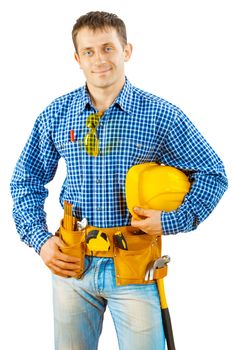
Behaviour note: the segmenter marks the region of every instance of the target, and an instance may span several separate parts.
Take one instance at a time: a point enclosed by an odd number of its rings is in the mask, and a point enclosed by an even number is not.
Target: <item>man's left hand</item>
[[[162,234],[161,213],[163,212],[157,210],[147,209],[136,207],[135,206],[134,211],[141,219],[136,219],[132,218],[131,223],[132,226],[139,229],[144,232],[150,235],[158,235],[156,236],[162,235]]]

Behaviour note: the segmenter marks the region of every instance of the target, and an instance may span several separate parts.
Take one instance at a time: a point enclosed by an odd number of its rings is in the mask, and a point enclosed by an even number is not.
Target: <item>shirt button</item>
[[[103,209],[101,207],[97,207],[97,211],[101,211]]]
[[[101,179],[99,178],[97,178],[96,181],[97,184],[101,183]]]

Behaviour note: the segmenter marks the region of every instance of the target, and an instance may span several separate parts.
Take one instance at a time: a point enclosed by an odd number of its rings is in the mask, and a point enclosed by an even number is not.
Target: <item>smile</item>
[[[98,71],[93,71],[94,74],[103,74],[108,72],[111,71],[111,68],[107,69],[106,69]]]

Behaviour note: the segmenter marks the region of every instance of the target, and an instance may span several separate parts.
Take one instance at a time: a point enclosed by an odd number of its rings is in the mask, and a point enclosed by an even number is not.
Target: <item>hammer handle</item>
[[[163,321],[164,331],[167,344],[167,349],[170,350],[175,350],[175,345],[174,340],[172,327],[169,310],[168,308],[164,308],[166,309],[161,309],[162,313],[162,317]]]
[[[172,327],[169,310],[168,307],[165,292],[163,278],[159,279],[157,279],[157,284],[160,300],[162,316],[164,331],[167,344],[167,349],[170,350],[175,350],[175,345],[174,340]]]

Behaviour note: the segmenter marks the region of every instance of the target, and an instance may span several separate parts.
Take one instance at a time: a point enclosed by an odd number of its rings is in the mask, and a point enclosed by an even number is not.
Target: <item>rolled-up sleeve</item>
[[[179,232],[186,232],[194,230],[198,225],[209,216],[227,189],[228,183],[224,167],[222,162],[216,153],[189,119],[180,111],[176,116],[164,144],[161,161],[165,164],[173,166],[183,170],[189,177],[191,184],[191,188],[189,192],[186,196],[183,203],[178,209],[171,212],[162,212],[162,225],[164,234],[175,234]]]

